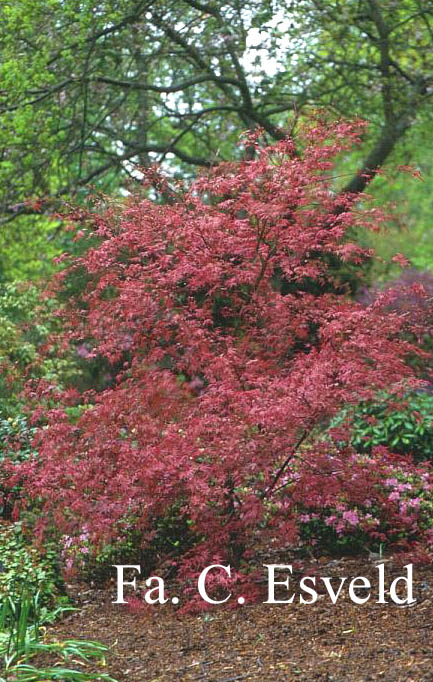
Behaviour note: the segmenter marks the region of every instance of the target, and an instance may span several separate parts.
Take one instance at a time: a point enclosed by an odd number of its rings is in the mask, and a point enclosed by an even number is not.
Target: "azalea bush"
[[[367,306],[349,299],[334,263],[348,263],[359,268],[373,255],[348,239],[358,229],[379,229],[384,216],[377,207],[359,206],[359,197],[335,191],[334,158],[358,142],[364,127],[359,122],[330,124],[319,121],[305,125],[296,148],[290,137],[271,146],[261,146],[258,133],[245,140],[252,158],[216,167],[187,187],[172,185],[152,170],[146,178],[150,196],[134,195],[119,204],[100,205],[88,213],[76,214],[77,237],[90,245],[79,258],[63,258],[64,268],[52,285],[53,294],[66,302],[59,312],[64,332],[54,340],[60,350],[80,349],[90,363],[98,359],[110,368],[110,383],[84,392],[45,380],[28,384],[27,401],[34,406],[33,423],[40,425],[34,441],[38,456],[10,468],[11,481],[23,481],[27,503],[40,509],[38,528],[42,532],[55,528],[65,536],[78,538],[86,527],[86,543],[97,549],[134,531],[143,546],[152,546],[160,522],[175,505],[193,540],[183,564],[187,573],[224,558],[238,564],[258,531],[284,545],[299,537],[298,499],[289,484],[298,474],[296,465],[306,443],[314,452],[316,431],[346,405],[370,399],[383,387],[399,395],[417,382],[408,357],[425,356],[416,343],[432,320],[429,306],[414,320],[388,308],[389,291]],[[315,504],[313,470],[310,487],[305,472],[302,504],[306,509]],[[163,205],[155,194],[160,190],[166,198]],[[71,416],[74,404],[83,406]]]
[[[308,546],[323,550],[340,552],[370,550],[378,550],[381,546],[406,548],[422,542],[426,557],[433,540],[433,472],[428,464],[413,464],[410,460],[396,457],[378,447],[368,454],[340,452],[306,455],[290,483],[288,492],[291,506],[296,499],[301,541]],[[280,504],[286,503],[283,497]]]
[[[133,524],[125,525],[121,537],[115,536],[101,546],[93,543],[86,524],[81,527],[81,532],[76,535],[63,534],[59,539],[58,543],[61,548],[60,557],[65,576],[71,577],[79,573],[84,579],[88,579],[101,584],[112,577],[113,570],[112,566],[116,564],[140,564],[143,574],[148,574],[158,566],[158,562],[168,557],[172,560],[184,554],[186,550],[194,545],[197,539],[191,529],[192,521],[180,512],[179,504],[167,508],[165,515],[155,518],[152,530],[152,538],[143,544],[142,539],[142,530]]]

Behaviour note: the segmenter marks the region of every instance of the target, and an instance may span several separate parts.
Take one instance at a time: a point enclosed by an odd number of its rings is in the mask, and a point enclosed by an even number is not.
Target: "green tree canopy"
[[[135,168],[161,161],[185,175],[228,158],[242,130],[263,127],[270,141],[282,138],[312,106],[324,106],[339,115],[360,116],[372,122],[358,165],[363,171],[346,179],[346,189],[359,192],[409,131],[426,122],[433,91],[433,0],[228,0],[105,0],[96,3],[89,0],[6,0],[2,3],[0,29],[0,219],[3,226],[2,241],[11,234],[10,224],[14,223],[13,244],[52,232],[54,223],[28,217],[55,211],[61,198],[83,198],[93,186],[112,193],[137,174]]]

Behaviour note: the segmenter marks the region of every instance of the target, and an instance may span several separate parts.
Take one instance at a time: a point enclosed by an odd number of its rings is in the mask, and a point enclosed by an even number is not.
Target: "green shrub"
[[[36,428],[29,427],[26,418],[22,415],[14,418],[0,419],[0,518],[11,520],[14,505],[20,495],[20,485],[10,486],[10,477],[7,464],[14,464],[22,462],[30,458],[34,452],[32,445],[32,439]]]
[[[408,395],[397,403],[395,398],[386,393],[379,394],[376,400],[363,402],[352,408],[346,408],[331,422],[331,433],[337,434],[338,440],[338,427],[349,422],[352,435],[351,444],[358,453],[370,453],[375,446],[386,446],[392,452],[403,455],[412,455],[415,461],[433,460],[433,394],[417,392]]]
[[[17,522],[10,524],[0,524],[0,606],[6,598],[19,599],[24,584],[30,593],[39,593],[41,602],[46,603],[52,602],[58,593],[59,579],[56,569],[56,553],[54,549],[49,547],[45,549],[43,553],[28,543],[22,530],[21,524]]]

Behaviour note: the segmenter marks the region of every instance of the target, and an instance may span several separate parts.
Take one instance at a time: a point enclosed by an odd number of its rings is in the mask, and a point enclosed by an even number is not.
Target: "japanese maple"
[[[283,546],[298,535],[296,511],[300,506],[297,464],[306,448],[314,453],[315,434],[343,404],[369,398],[380,388],[397,389],[413,379],[408,356],[420,351],[405,333],[408,323],[406,316],[387,307],[388,291],[367,306],[351,300],[342,286],[335,261],[360,265],[373,255],[348,238],[359,229],[378,229],[384,215],[357,196],[335,192],[334,157],[357,143],[364,127],[359,122],[319,123],[304,128],[297,150],[290,138],[261,148],[257,135],[248,137],[247,144],[256,148],[255,158],[219,165],[185,189],[160,179],[166,202],[136,194],[118,205],[78,217],[79,238],[91,237],[93,245],[80,257],[71,260],[56,280],[54,291],[62,291],[75,275],[85,282],[60,311],[64,323],[63,346],[75,346],[80,357],[103,358],[109,363],[111,379],[103,389],[76,397],[84,406],[78,418],[70,419],[71,392],[45,383],[32,388],[32,397],[41,403],[34,418],[44,420],[36,438],[38,457],[24,465],[27,496],[42,505],[41,526],[56,525],[64,534],[79,536],[84,526],[91,543],[102,543],[135,528],[146,543],[154,537],[157,520],[173,512],[186,519],[194,547],[184,562],[190,572],[221,558],[239,559],[256,531],[271,533]],[[315,507],[318,493],[316,472],[310,488],[304,471],[302,480],[303,508]],[[155,189],[155,176],[149,173],[148,184]],[[418,318],[415,336],[423,332]]]

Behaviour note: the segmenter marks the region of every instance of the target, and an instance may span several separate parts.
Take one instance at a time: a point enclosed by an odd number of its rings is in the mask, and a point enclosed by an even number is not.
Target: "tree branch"
[[[141,83],[137,81],[124,81],[106,77],[96,77],[91,79],[92,82],[96,82],[103,83],[119,87],[160,93],[173,93],[182,91],[197,84],[208,82],[212,82],[224,84],[229,84],[235,86],[240,87],[239,83],[236,79],[207,74],[208,75],[198,76],[182,82],[176,85],[164,86],[158,86],[145,83]]]

